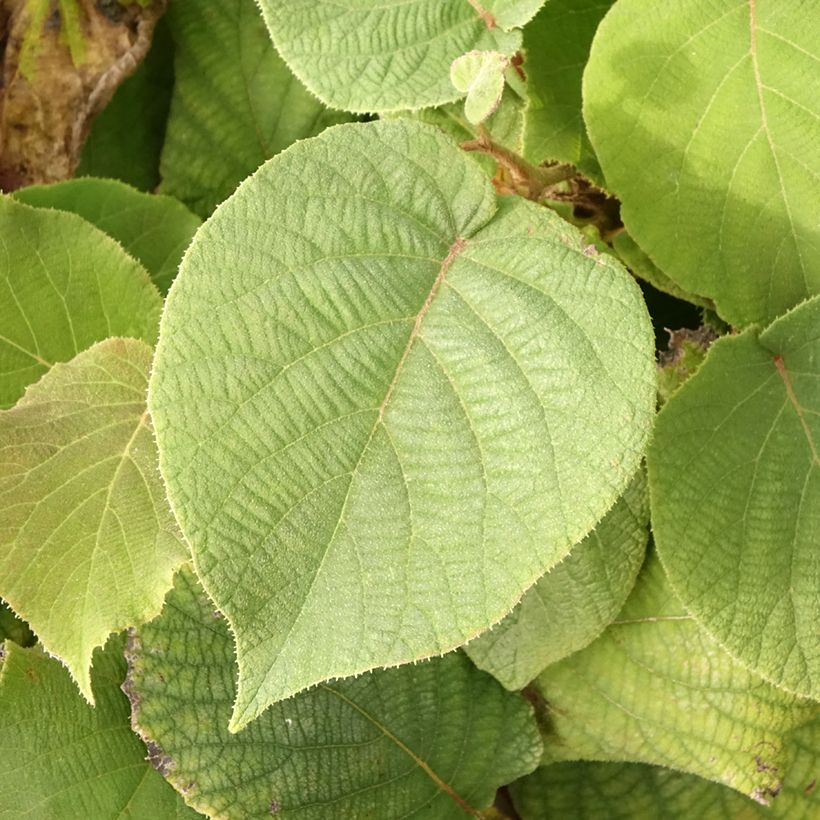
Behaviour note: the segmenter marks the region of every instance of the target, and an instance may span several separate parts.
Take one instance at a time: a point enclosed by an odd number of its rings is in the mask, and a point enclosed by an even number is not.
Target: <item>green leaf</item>
[[[649,510],[645,474],[641,469],[624,495],[585,540],[575,547],[567,558],[543,577],[525,595],[517,608],[494,628],[465,646],[465,651],[478,667],[492,674],[508,689],[517,690],[524,687],[549,665],[585,647],[600,634],[619,612],[634,584],[644,558],[648,537]]]
[[[772,800],[770,807],[763,807],[731,789],[701,778],[672,770],[643,764],[579,762],[556,764],[542,768],[510,786],[516,808],[523,820],[634,820],[638,818],[662,818],[666,820],[749,820],[766,817],[790,820],[814,820],[820,811],[820,789],[816,789],[820,766],[820,720],[815,719],[790,735],[787,742],[788,751],[782,791]]]
[[[525,116],[525,158],[536,164],[549,160],[572,164],[596,182],[602,182],[602,174],[587,134],[582,117],[581,80],[593,37],[600,21],[614,0],[550,0],[524,31],[525,70],[528,82],[528,100]]]
[[[274,707],[250,727],[234,736],[226,728],[236,694],[233,646],[227,625],[206,597],[190,571],[181,571],[161,617],[140,629],[130,649],[128,691],[133,704],[135,725],[148,743],[155,761],[191,805],[210,816],[225,818],[265,817],[269,814],[307,818],[394,818],[415,816],[439,820],[476,815],[492,803],[497,787],[536,768],[542,748],[531,707],[521,698],[510,695],[459,653],[417,665],[372,673],[353,680],[324,684]]]
[[[731,787],[764,804],[780,791],[787,758],[783,736],[817,714],[817,705],[798,699],[754,676],[722,650],[686,612],[672,594],[659,563],[653,556],[645,567],[633,593],[619,617],[595,643],[547,670],[538,678],[537,687],[547,704],[551,735],[546,744],[544,763],[581,759],[654,763],[705,777]]]
[[[108,104],[94,120],[88,137],[83,148],[76,175],[118,179],[143,191],[153,191],[159,183],[159,166],[174,81],[173,62],[173,42],[164,19],[159,21],[154,31],[151,49],[134,74],[121,84]]]
[[[161,190],[185,202],[193,210],[205,218],[238,184],[269,158],[296,141],[317,134],[327,126],[349,119],[348,115],[329,111],[301,86],[274,49],[256,3],[252,0],[188,0],[171,4],[168,15],[176,46],[176,82],[161,165],[163,181]]]
[[[30,625],[47,651],[63,660],[85,696],[93,702],[90,668],[93,649],[103,644],[110,633],[140,623],[158,614],[174,571],[187,556],[157,473],[157,455],[144,400],[152,349],[138,340],[109,339],[90,348],[68,363],[55,365],[12,409],[0,412],[0,594]]]
[[[80,696],[63,667],[54,659],[48,658],[39,646],[27,650],[7,642],[0,672],[0,731],[3,753],[0,757],[0,815],[4,818],[58,818],[62,820],[103,820],[129,817],[156,820],[192,820],[197,817],[145,759],[146,749],[130,728],[128,701],[119,688],[125,675],[122,638],[112,638],[105,651],[96,650],[93,687],[97,706],[92,709]]]
[[[26,623],[20,620],[4,602],[0,601],[0,641],[9,639],[21,646],[30,646],[36,643],[36,638]]]
[[[283,152],[237,191],[197,235],[169,296],[149,396],[169,496],[194,552],[198,573],[235,630],[240,676],[232,728],[239,729],[273,703],[319,681],[440,654],[479,634],[509,612],[522,593],[584,537],[626,487],[638,466],[654,410],[655,381],[652,333],[636,284],[613,259],[585,256],[581,235],[545,208],[496,194],[479,167],[436,130],[407,119],[341,126]]]
[[[279,52],[308,89],[329,106],[360,113],[418,109],[454,101],[461,96],[451,84],[449,74],[452,61],[469,51],[494,51],[510,56],[521,45],[521,33],[512,30],[528,21],[544,0],[498,0],[482,4],[475,0],[366,0],[341,7],[336,0],[260,0],[261,9]]]
[[[820,171],[820,96],[813,82],[820,56],[820,19],[804,0],[682,1],[670,5],[652,0],[619,0],[600,26],[584,77],[584,114],[608,186],[623,200],[622,216],[628,231],[659,267],[683,289],[714,300],[721,317],[736,325],[770,321],[820,289],[820,235],[816,218],[817,181]]]
[[[154,344],[162,300],[141,265],[125,253],[116,242],[77,215],[30,208],[4,196],[0,200],[0,408],[14,405],[28,385],[35,381],[55,363],[68,360],[94,343],[112,335],[133,336]]]
[[[49,208],[76,213],[121,243],[125,250],[143,264],[162,293],[166,293],[174,277],[183,254],[201,221],[183,205],[170,197],[145,194],[119,181],[87,178],[67,181],[50,185],[34,186],[18,190],[14,195],[16,199],[34,207]]]
[[[673,585],[687,607],[730,652],[761,675],[791,691],[820,699],[820,650],[818,646],[820,554],[820,344],[820,298],[815,297],[778,320],[762,333],[753,328],[737,336],[723,337],[713,345],[702,367],[670,400],[659,417],[649,463],[653,521],[659,551]]]
[[[488,118],[498,108],[505,86],[505,72],[509,64],[508,57],[498,52],[484,51],[472,51],[456,59],[451,65],[451,80],[456,89],[467,94],[464,110],[468,123],[477,124]]]

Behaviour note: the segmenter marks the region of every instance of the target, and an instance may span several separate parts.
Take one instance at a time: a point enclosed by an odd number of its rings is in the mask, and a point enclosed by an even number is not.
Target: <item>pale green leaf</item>
[[[157,467],[157,456],[144,399],[152,349],[138,340],[110,339],[91,347],[68,363],[55,365],[12,409],[0,412],[0,594],[30,625],[47,651],[64,661],[86,697],[92,699],[90,668],[93,649],[103,644],[110,633],[147,620],[158,613],[175,569],[188,556],[165,498]]]
[[[548,210],[515,198],[497,198],[480,167],[436,130],[407,119],[337,127],[272,159],[205,224],[187,254],[168,300],[149,396],[171,501],[193,548],[198,573],[235,630],[241,676],[232,727],[238,730],[270,704],[317,682],[439,654],[462,644],[505,616],[527,588],[583,538],[627,486],[638,466],[654,410],[655,381],[652,331],[636,284],[612,258],[585,256],[581,235]]]
[[[108,104],[94,120],[83,148],[76,175],[118,179],[143,191],[153,191],[159,183],[159,165],[174,81],[173,62],[173,43],[165,20],[161,19],[154,30],[151,49],[134,74],[121,84]],[[183,4],[190,4],[192,0],[183,0]]]
[[[465,646],[465,650],[478,667],[492,674],[509,690],[521,689],[549,665],[581,649],[595,639],[617,615],[632,588],[643,561],[647,542],[649,513],[645,474],[641,469],[624,495],[589,535],[575,547],[567,558],[544,576],[525,595],[517,608],[494,628]]]
[[[122,638],[112,638],[105,651],[95,651],[93,685],[97,708],[91,708],[80,696],[64,668],[54,659],[48,658],[41,648],[23,649],[7,641],[0,671],[0,815],[6,820],[40,817],[44,820],[147,820],[192,820],[197,817],[145,759],[146,749],[130,728],[128,701],[120,689],[125,673]]]
[[[660,415],[649,460],[653,520],[659,553],[684,604],[729,651],[764,677],[794,692],[820,699],[820,413],[820,297],[816,297],[779,319],[761,333],[754,329],[716,341],[698,372],[672,397]]]
[[[144,265],[161,292],[166,293],[176,273],[182,256],[201,221],[183,205],[170,197],[146,194],[116,180],[84,178],[48,185],[33,186],[19,190],[13,195],[16,199],[34,207],[49,208],[76,213],[121,243],[124,249]]]
[[[622,216],[628,231],[659,267],[683,289],[714,300],[721,316],[735,325],[768,322],[807,297],[820,292],[820,229],[816,204],[820,162],[820,97],[815,79],[820,59],[820,17],[812,0],[681,0],[673,5],[649,0],[619,0],[599,28],[584,77],[584,113],[592,141],[610,189],[623,200]]]
[[[484,815],[479,811],[492,803],[497,787],[532,771],[538,763],[542,747],[531,707],[521,698],[507,693],[459,653],[420,664],[371,673],[352,680],[325,684],[275,706],[241,734],[229,734],[227,726],[236,692],[233,645],[227,625],[202,591],[192,572],[181,571],[161,617],[140,629],[129,650],[130,669],[127,688],[133,704],[135,725],[149,744],[154,759],[190,805],[211,816],[230,818],[298,817],[310,820],[345,818],[423,818],[430,820]]]
[[[549,160],[572,164],[596,182],[601,182],[601,172],[590,143],[582,117],[581,81],[593,36],[602,18],[612,4],[612,0],[549,0],[524,32],[525,70],[528,83],[528,100],[525,116],[525,158],[536,164]]]
[[[342,5],[335,0],[260,0],[260,5],[276,46],[292,70],[318,98],[334,108],[361,113],[417,109],[451,102],[461,96],[450,83],[450,64],[468,51],[496,51],[509,56],[521,45],[521,32],[511,30],[527,22],[544,0],[496,0],[491,4],[471,0],[360,0]]]
[[[725,653],[684,610],[670,590],[658,560],[650,556],[632,595],[616,620],[594,644],[544,671],[536,683],[549,715],[550,733],[545,742],[545,763],[581,759],[654,763],[694,774],[725,784],[764,804],[780,790],[787,757],[783,739],[789,731],[817,715],[817,705],[798,699],[755,676]]]
[[[37,380],[54,363],[68,360],[94,343],[112,335],[131,336],[155,343],[162,300],[144,268],[109,237],[76,215],[31,208],[4,196],[0,200],[0,408],[12,406],[23,393],[26,386]]]
[[[498,108],[505,86],[505,72],[509,64],[508,57],[498,52],[486,51],[472,51],[456,59],[451,65],[451,80],[456,89],[467,95],[464,105],[465,116],[470,123],[477,124],[487,119]]]
[[[317,134],[327,126],[349,119],[348,115],[329,111],[307,92],[295,78],[274,49],[256,3],[252,0],[186,0],[172,3],[167,14],[176,46],[175,68],[176,80],[161,164],[163,180],[161,190],[179,199],[204,218],[263,162],[297,140]]]

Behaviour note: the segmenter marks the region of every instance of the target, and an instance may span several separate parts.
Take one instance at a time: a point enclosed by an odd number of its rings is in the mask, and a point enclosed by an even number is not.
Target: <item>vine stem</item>
[[[462,143],[460,147],[465,151],[482,153],[491,158],[508,171],[514,183],[525,191],[526,198],[539,201],[551,187],[574,176],[576,171],[572,165],[562,164],[546,167],[538,167],[531,164],[522,157],[494,141],[485,128],[481,127],[477,138]]]

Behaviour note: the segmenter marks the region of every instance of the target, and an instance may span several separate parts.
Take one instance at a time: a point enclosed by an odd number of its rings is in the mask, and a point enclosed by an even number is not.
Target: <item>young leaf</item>
[[[619,612],[633,586],[644,559],[648,536],[649,513],[645,474],[641,469],[624,495],[581,544],[577,545],[566,559],[540,579],[525,595],[517,608],[494,628],[465,646],[465,650],[478,667],[492,674],[508,689],[517,690],[524,687],[549,665],[581,649],[597,637]]]
[[[451,66],[451,81],[458,90],[467,94],[464,110],[468,123],[477,124],[488,118],[498,108],[505,86],[505,73],[510,61],[505,55],[495,52],[472,51],[456,59]]]
[[[567,554],[614,502],[637,470],[656,400],[652,332],[636,284],[613,259],[588,257],[576,231],[546,209],[513,198],[498,199],[478,166],[436,130],[408,119],[337,127],[289,149],[262,168],[203,227],[183,262],[167,305],[149,396],[169,495],[194,551],[197,571],[235,631],[240,675],[232,728],[239,729],[274,702],[318,682],[434,655],[462,644],[507,614],[526,588]]]
[[[789,312],[761,333],[752,328],[737,336],[723,337],[714,344],[701,368],[670,400],[659,417],[649,462],[654,529],[660,554],[673,586],[689,610],[732,654],[767,679],[796,693],[820,699],[820,649],[818,645],[820,556],[820,360],[820,296]]]
[[[362,113],[417,109],[451,102],[461,96],[450,83],[450,68],[453,61],[468,51],[495,51],[508,56],[517,50],[521,42],[520,32],[512,30],[528,21],[544,0],[495,0],[491,4],[477,0],[392,0],[349,4],[342,9],[335,0],[260,0],[260,5],[276,46],[292,70],[318,98],[333,108]]]
[[[125,674],[122,638],[112,638],[105,650],[95,652],[93,685],[96,709],[83,701],[64,668],[54,659],[48,658],[40,647],[23,649],[7,641],[0,671],[0,734],[3,750],[0,760],[0,817],[31,817],[76,820],[134,817],[155,820],[192,820],[200,815],[191,810],[145,759],[146,749],[130,729],[128,701],[119,688]]]
[[[524,31],[525,70],[527,75],[528,101],[525,113],[525,158],[537,165],[549,159],[572,164],[596,182],[602,182],[602,175],[587,134],[582,117],[581,81],[593,36],[602,18],[612,4],[612,0],[550,0]]]
[[[102,178],[115,178],[146,192],[154,191],[160,181],[159,166],[174,82],[173,59],[173,43],[164,17],[155,28],[149,53],[134,73],[119,86],[108,104],[94,120],[88,137],[83,147],[76,175]],[[113,4],[108,3],[105,7],[110,10]]]
[[[417,665],[371,673],[353,680],[325,684],[278,705],[241,733],[232,736],[226,728],[236,694],[233,644],[226,624],[189,571],[180,572],[162,617],[140,629],[129,651],[130,671],[126,686],[133,705],[134,725],[149,744],[154,760],[190,805],[212,817],[245,818],[280,814],[314,820],[344,817],[422,817],[438,820],[484,815],[481,810],[491,804],[498,786],[535,769],[542,746],[531,708],[522,698],[510,695],[458,653]]]
[[[84,220],[73,214],[34,209],[3,196],[0,200],[0,408],[11,406],[19,399],[27,385],[37,380],[54,363],[68,360],[94,343],[113,335],[133,336],[154,344],[162,301],[144,269],[110,238]]]
[[[584,77],[584,111],[591,138],[609,186],[622,200],[622,217],[631,235],[661,269],[685,290],[713,299],[722,318],[736,325],[768,322],[807,297],[820,292],[820,238],[816,218],[817,179],[820,174],[820,94],[807,78],[815,76],[820,58],[820,17],[802,0],[751,0],[747,2],[684,0],[670,5],[652,0],[619,0],[599,28]]]
[[[34,207],[49,208],[76,213],[121,243],[125,250],[143,264],[162,293],[166,293],[175,275],[182,256],[201,221],[183,205],[170,197],[146,194],[115,180],[84,178],[49,185],[33,186],[19,190],[13,195],[16,199]]]
[[[756,677],[726,654],[685,611],[671,593],[659,562],[652,556],[645,567],[633,593],[619,617],[595,643],[547,670],[538,678],[537,687],[549,710],[551,740],[546,740],[544,763],[581,759],[642,762],[667,766],[723,783],[766,805],[780,791],[787,758],[783,742],[787,732],[817,715],[817,705],[798,699]]]
[[[138,340],[109,339],[90,348],[68,363],[55,365],[12,409],[0,412],[0,594],[30,625],[47,651],[63,660],[85,696],[92,701],[90,667],[93,649],[104,643],[110,633],[152,618],[159,610],[175,570],[187,555],[164,495],[156,463],[157,456],[144,398],[152,349]]]
[[[204,218],[263,162],[297,140],[317,134],[327,126],[349,119],[348,115],[328,111],[301,86],[274,49],[255,0],[188,0],[171,4],[168,15],[176,46],[176,82],[161,163],[163,181],[161,191],[176,196]]]

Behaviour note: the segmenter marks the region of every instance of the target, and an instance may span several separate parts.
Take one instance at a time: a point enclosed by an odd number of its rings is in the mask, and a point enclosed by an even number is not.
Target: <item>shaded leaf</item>
[[[761,333],[752,328],[737,336],[723,337],[714,344],[700,369],[670,400],[659,417],[648,462],[654,527],[659,553],[684,604],[730,652],[761,675],[791,691],[820,699],[820,550],[820,349],[820,297],[816,297],[779,319]]]
[[[662,271],[684,289],[714,300],[721,316],[737,326],[770,321],[805,298],[820,292],[820,231],[816,214],[817,182],[820,171],[820,96],[808,78],[815,76],[820,55],[820,16],[808,0],[682,1],[671,6],[650,0],[619,0],[599,28],[584,77],[584,113],[591,137],[609,187],[623,200],[622,217],[629,232]]]
[[[187,0],[170,4],[168,16],[176,47],[176,81],[161,164],[163,180],[161,190],[183,201],[204,218],[264,161],[296,141],[317,134],[329,125],[349,119],[348,115],[329,111],[302,87],[275,51],[255,0]]]
[[[817,705],[796,698],[753,675],[724,652],[686,612],[672,594],[659,563],[653,555],[645,567],[633,593],[618,618],[599,639],[584,650],[543,671],[536,684],[548,707],[550,735],[545,740],[545,763],[579,759],[642,762],[666,766],[723,783],[766,805],[780,791],[787,761],[784,738],[789,731],[817,715]]]
[[[484,817],[480,810],[491,804],[498,786],[534,769],[542,747],[531,709],[522,698],[507,694],[490,677],[476,670],[461,653],[425,663],[372,673],[351,680],[325,684],[279,704],[238,735],[229,734],[227,726],[236,692],[233,645],[227,625],[205,596],[191,571],[180,572],[162,617],[140,629],[130,649],[130,670],[127,688],[134,707],[134,722],[173,785],[183,792],[189,804],[213,817],[236,818],[275,816],[334,820],[339,817],[436,818]]]
[[[622,497],[589,535],[575,547],[567,558],[542,577],[508,616],[491,630],[465,646],[465,651],[478,667],[492,674],[508,689],[515,690],[523,688],[548,666],[581,649],[597,637],[619,612],[632,588],[643,561],[648,538],[649,513],[645,474],[642,469]]]
[[[171,501],[194,551],[197,570],[235,631],[240,673],[233,729],[239,729],[273,702],[320,681],[439,654],[463,643],[506,615],[525,589],[566,554],[618,498],[637,469],[655,405],[652,332],[634,280],[611,258],[585,256],[580,235],[551,212],[525,201],[497,197],[479,167],[435,130],[407,119],[338,127],[293,147],[270,162],[205,224],[187,255],[168,301],[149,396]],[[418,169],[438,168],[436,179]]]
[[[110,633],[147,620],[158,613],[176,567],[187,557],[157,472],[157,456],[144,398],[152,350],[138,340],[109,339],[90,348],[68,363],[55,365],[13,408],[0,414],[0,594],[30,625],[47,651],[63,660],[85,696],[92,700],[90,667],[93,649],[103,644]]]
[[[33,186],[16,191],[15,198],[31,206],[73,212],[90,222],[122,244],[126,251],[142,263],[161,292],[166,293],[174,277],[183,254],[201,221],[183,205],[170,197],[144,194],[123,183],[112,180],[86,178],[73,180],[44,186]]]
[[[4,602],[0,600],[0,641],[9,639],[21,646],[30,646],[36,643],[36,638],[26,623],[20,620]]]
[[[122,637],[112,638],[105,650],[95,651],[93,686],[97,708],[91,708],[80,696],[64,668],[54,659],[48,658],[39,646],[26,650],[7,642],[0,672],[0,732],[3,753],[0,757],[0,816],[7,818],[59,818],[63,820],[105,820],[119,818],[151,818],[155,820],[192,820],[197,817],[145,759],[146,748],[130,729],[128,701],[119,688],[125,674]]]
[[[154,344],[162,301],[145,270],[109,237],[76,215],[30,208],[5,197],[0,199],[0,408],[13,405],[23,393],[26,386],[37,380],[54,363],[68,360],[94,343],[112,335],[133,336]]]

